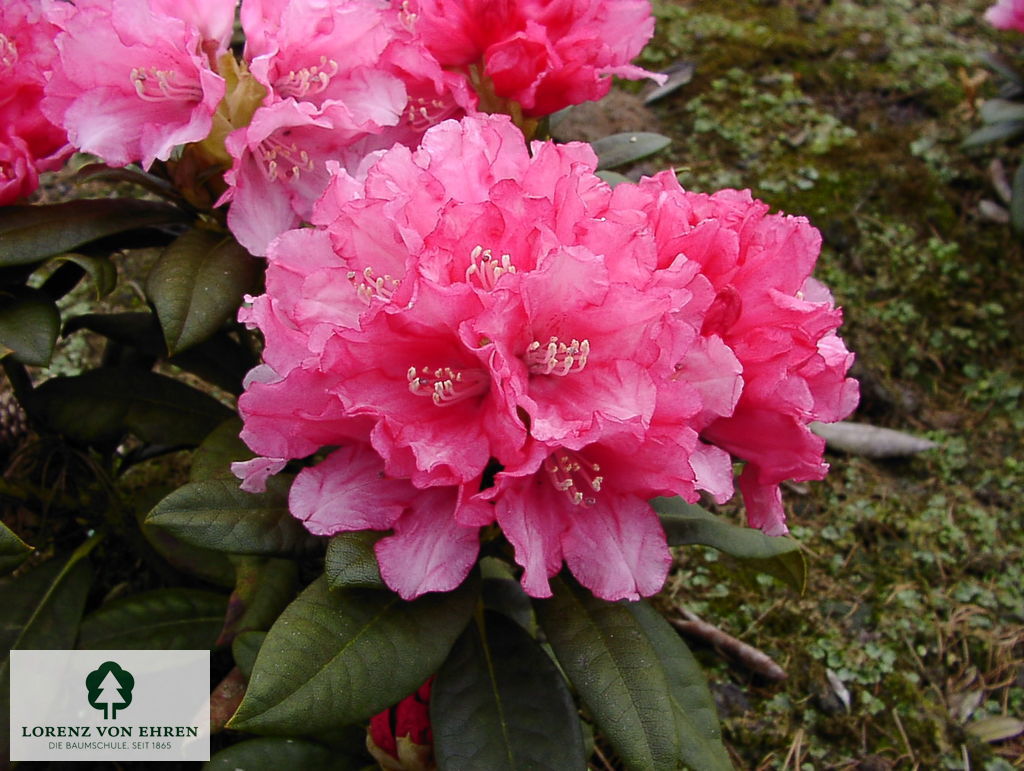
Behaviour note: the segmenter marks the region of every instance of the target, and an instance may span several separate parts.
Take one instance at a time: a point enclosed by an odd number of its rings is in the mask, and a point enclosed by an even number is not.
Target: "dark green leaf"
[[[169,362],[231,393],[241,393],[241,381],[248,370],[255,366],[255,361],[249,353],[226,333],[221,331],[209,339],[169,359]],[[87,329],[102,335],[119,344],[137,349],[141,352],[154,358],[163,358],[168,355],[159,322],[153,314],[146,312],[128,312],[112,314],[87,314],[70,319],[65,325],[64,334],[68,335],[80,329]]]
[[[183,541],[206,548],[237,554],[264,555],[284,555],[308,553],[319,543],[289,512],[287,494],[290,478],[276,477],[269,480],[266,493],[255,494],[239,489],[237,480],[218,479],[187,483],[163,499],[148,515],[146,524],[164,529]]]
[[[242,426],[242,420],[237,416],[228,419],[210,433],[193,454],[190,472],[190,480],[194,482],[216,479],[233,480],[237,483],[237,479],[230,469],[231,462],[248,460],[255,457],[239,436]]]
[[[83,649],[212,649],[224,622],[227,600],[224,595],[195,589],[168,588],[145,592],[113,600],[87,616],[82,622],[78,647]]]
[[[35,206],[10,206],[0,209],[0,266],[31,264],[49,257],[65,253],[96,240],[122,232],[187,222],[191,217],[180,209],[166,204],[132,199],[96,199]]]
[[[148,525],[143,521],[139,521],[143,535],[156,551],[176,569],[189,575],[197,577],[212,584],[230,589],[235,583],[235,570],[226,554],[185,543],[162,529]]]
[[[45,366],[49,364],[60,327],[60,313],[54,301],[40,290],[20,286],[12,292],[0,294],[0,346],[10,350],[13,358],[23,364],[35,366]]]
[[[650,502],[660,516],[669,544],[673,546],[697,544],[713,547],[743,562],[744,566],[774,576],[801,593],[805,590],[807,578],[806,561],[797,542],[785,536],[767,536],[758,530],[731,524],[721,520],[700,507],[687,503],[679,498],[656,498]]]
[[[359,771],[365,764],[342,755],[323,745],[308,741],[290,738],[261,737],[237,743],[216,753],[203,766],[204,771],[277,771],[283,769],[298,769],[302,771]]]
[[[230,611],[221,639],[225,642],[240,632],[248,630],[265,630],[269,628],[288,604],[294,599],[298,588],[298,564],[292,559],[242,556],[232,558],[237,570],[236,585],[230,599]]]
[[[678,728],[682,760],[691,768],[701,771],[731,771],[733,766],[721,739],[721,731],[714,702],[701,667],[683,641],[658,612],[644,601],[626,605],[637,621],[656,651],[670,683],[672,705]]]
[[[0,521],[0,574],[9,572],[22,563],[34,549],[25,543],[11,530]]]
[[[117,278],[117,269],[108,257],[77,254],[68,254],[57,258],[53,262],[72,263],[82,268],[91,277],[96,293],[97,300],[104,297],[116,288]]]
[[[649,771],[679,768],[681,751],[673,709],[671,684],[652,644],[625,603],[612,603],[596,598],[572,579],[557,577],[552,580],[553,597],[535,602],[538,619],[559,662],[595,721],[628,768]]]
[[[325,573],[331,588],[352,587],[383,588],[384,584],[381,578],[374,550],[375,543],[383,537],[385,533],[370,531],[358,531],[345,533],[332,537],[328,544],[325,560]]]
[[[241,632],[232,642],[232,653],[235,663],[242,672],[247,680],[251,677],[252,670],[259,651],[267,635],[266,631],[254,631]]]
[[[330,590],[325,577],[319,577],[284,611],[269,633],[259,653],[246,696],[228,727],[262,733],[307,733],[365,720],[413,691],[440,667],[471,615],[478,593],[478,580],[468,580],[454,592],[429,594],[407,603],[393,593],[369,589]]]
[[[0,619],[0,646],[12,650],[59,650],[72,648],[83,612],[92,577],[92,571],[85,557],[100,540],[95,536],[77,549],[67,560],[51,560],[20,576],[0,579],[0,605],[3,609]],[[9,653],[0,663],[0,709],[4,715],[9,713],[10,671],[10,658]],[[3,732],[1,757],[8,756],[9,734]]]
[[[244,294],[255,289],[259,279],[259,263],[228,234],[197,228],[187,232],[166,248],[148,276],[145,290],[156,311],[163,329],[168,351],[173,355],[210,337],[230,318],[236,314]]]
[[[117,441],[126,431],[149,443],[171,445],[198,445],[213,428],[232,413],[215,399],[174,379],[148,371],[129,368],[100,368],[78,376],[51,378],[34,391],[37,410],[49,427],[75,441],[85,444],[101,444]]]
[[[597,176],[608,184],[613,188],[620,184],[630,182],[629,178],[622,174],[614,171],[603,170],[597,172]]]
[[[578,713],[560,672],[536,642],[518,625],[497,612],[485,615],[485,634],[478,624],[472,624],[462,633],[432,685],[430,710],[436,760],[440,769],[487,769],[491,771],[514,771],[527,768],[569,770],[587,768]]]
[[[1024,133],[1024,121],[1010,121],[987,125],[971,133],[962,143],[963,148],[971,148],[1009,139],[1016,137]]]
[[[646,132],[626,132],[601,138],[593,142],[592,146],[598,157],[598,170],[615,168],[636,161],[666,148],[671,142],[670,138],[656,133]]]
[[[129,167],[111,168],[99,162],[82,167],[75,175],[75,182],[91,182],[95,181],[119,183],[125,182],[137,185],[148,191],[175,203],[184,203],[182,196],[171,183],[154,175]]]
[[[1011,224],[1015,232],[1019,234],[1024,234],[1024,162],[1017,168],[1013,179],[1010,206]]]

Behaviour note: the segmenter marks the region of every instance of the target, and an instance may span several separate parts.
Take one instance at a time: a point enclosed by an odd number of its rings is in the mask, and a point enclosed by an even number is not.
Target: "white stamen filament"
[[[294,181],[298,180],[303,171],[312,171],[315,167],[314,161],[306,150],[300,149],[296,143],[286,144],[282,141],[271,136],[260,142],[254,150],[254,154],[260,162],[267,178],[272,182],[289,177]]]
[[[361,273],[350,271],[347,277],[354,286],[359,297],[368,305],[376,298],[386,301],[390,301],[401,282],[387,274],[383,276],[376,276],[373,268],[367,267]]]
[[[500,259],[494,258],[490,249],[484,249],[478,244],[470,253],[470,264],[465,273],[465,280],[469,283],[474,276],[481,287],[486,290],[493,290],[500,276],[506,273],[516,273],[516,268],[511,262],[511,255],[503,254]]]
[[[485,371],[475,368],[460,370],[454,370],[449,367],[432,369],[425,366],[418,371],[415,367],[410,367],[407,373],[410,391],[419,396],[430,396],[436,406],[448,406],[487,393],[491,381]]]
[[[557,337],[552,336],[546,344],[535,340],[528,347],[524,358],[529,372],[533,374],[552,375],[562,376],[582,371],[586,366],[590,351],[590,342],[586,339],[579,341],[573,338],[568,345],[559,341]]]
[[[336,61],[325,56],[321,56],[317,65],[291,71],[274,82],[274,89],[279,95],[286,97],[290,96],[299,98],[320,93],[327,88],[331,80],[339,72],[339,66]]]
[[[14,41],[0,33],[0,64],[4,68],[11,68],[19,60],[18,50]]]
[[[202,88],[196,83],[179,83],[179,72],[171,70],[162,70],[146,67],[136,67],[131,70],[130,79],[139,97],[145,101],[156,102],[169,100],[178,101],[201,101],[203,97]]]
[[[406,111],[406,119],[414,129],[423,131],[434,125],[455,114],[458,106],[453,102],[448,103],[436,98],[429,100],[420,97],[409,99]]]
[[[599,465],[588,461],[575,452],[565,450],[561,450],[547,457],[543,465],[555,489],[564,492],[574,505],[593,506],[597,500],[584,492],[587,488],[595,493],[601,491],[604,479],[599,473],[601,469]]]
[[[403,0],[398,16],[400,21],[409,31],[413,31],[413,28],[418,15],[414,13],[410,10],[410,5],[409,0]]]

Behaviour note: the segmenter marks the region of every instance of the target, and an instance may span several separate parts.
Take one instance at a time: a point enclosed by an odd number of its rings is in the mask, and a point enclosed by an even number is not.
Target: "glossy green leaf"
[[[232,413],[213,397],[176,380],[150,371],[128,368],[99,368],[77,376],[51,378],[33,392],[37,411],[49,427],[75,441],[85,444],[99,444],[115,442],[127,431],[146,442],[167,445],[198,445],[213,428],[225,420]]]
[[[514,771],[528,768],[568,770],[587,768],[578,713],[561,674],[545,652],[522,628],[501,614],[489,613],[484,616],[484,630],[472,623],[461,635],[432,684],[430,710],[435,754],[439,769],[487,769],[491,771]]]
[[[131,183],[167,200],[180,203],[184,202],[182,195],[170,182],[154,175],[131,167],[121,167],[113,168],[101,163],[84,165],[75,175],[75,182],[86,182]]]
[[[122,232],[154,227],[180,224],[189,221],[190,216],[178,208],[162,203],[131,199],[93,199],[38,206],[11,206],[0,208],[0,266],[26,265],[68,252],[91,242]]]
[[[100,299],[110,293],[117,285],[117,269],[108,257],[74,254],[68,254],[57,258],[53,262],[70,263],[77,265],[85,271],[91,279],[96,293],[96,298]]]
[[[673,546],[697,544],[713,547],[743,562],[744,566],[774,576],[801,593],[805,590],[807,579],[807,565],[798,543],[790,538],[782,536],[767,536],[757,529],[737,526],[719,519],[700,507],[686,502],[679,498],[656,498],[650,502],[660,516],[669,544]]]
[[[250,630],[267,630],[294,598],[298,589],[298,564],[292,559],[245,556],[233,556],[232,561],[236,564],[237,576],[236,584],[230,599],[228,619],[222,633],[222,641],[227,642],[240,632]]]
[[[151,511],[146,520],[148,525],[162,528],[183,541],[206,548],[237,554],[262,555],[290,555],[306,553],[316,548],[318,543],[289,512],[287,494],[290,478],[276,477],[269,480],[266,492],[255,494],[240,490],[237,480],[216,479],[185,484],[166,497]]]
[[[185,233],[166,248],[148,276],[146,292],[156,311],[163,329],[168,351],[173,355],[210,337],[229,319],[235,316],[245,293],[255,290],[259,280],[259,264],[231,235],[198,228]]]
[[[351,587],[384,588],[374,550],[375,543],[385,535],[381,532],[367,531],[346,532],[332,537],[328,544],[324,566],[327,579],[331,588]]]
[[[232,653],[235,663],[242,672],[247,680],[250,678],[258,654],[267,635],[265,631],[252,630],[238,634],[232,642]]]
[[[410,603],[390,592],[368,589],[330,590],[326,578],[321,576],[284,611],[269,633],[260,650],[246,696],[228,727],[260,733],[307,733],[365,720],[412,692],[440,667],[469,619],[478,594],[478,581],[471,579],[451,593],[430,593]]]
[[[682,759],[688,767],[702,771],[731,771],[733,765],[721,739],[721,731],[713,698],[701,667],[676,631],[647,603],[642,601],[626,605],[654,648],[669,680],[673,713],[676,720]]]
[[[60,328],[60,313],[54,301],[41,291],[25,287],[20,287],[12,292],[0,293],[0,346],[9,350],[13,358],[23,364],[35,366],[45,366],[49,364]]]
[[[78,647],[84,649],[212,649],[224,622],[227,600],[223,594],[188,588],[167,588],[154,590],[116,599],[104,605],[85,618],[81,625]]]
[[[539,622],[560,664],[596,723],[628,768],[644,771],[679,768],[681,753],[678,728],[673,710],[671,684],[654,647],[626,603],[611,603],[597,598],[570,578],[555,577],[552,582],[553,597],[535,602]]]
[[[170,358],[169,362],[231,393],[240,393],[243,376],[257,363],[250,352],[222,330],[208,340]],[[124,346],[132,347],[154,358],[163,358],[168,355],[160,326],[154,314],[147,312],[127,312],[111,314],[86,314],[72,318],[65,325],[64,334],[68,335],[80,329],[88,329]]]
[[[26,543],[4,524],[0,521],[0,573],[10,572],[24,561],[34,549]]]
[[[53,559],[22,575],[0,579],[0,605],[3,609],[0,619],[0,646],[12,650],[59,650],[72,648],[83,612],[92,578],[92,570],[85,557],[98,542],[100,537],[96,536],[83,544],[66,560]],[[10,679],[10,657],[8,653],[0,663],[0,709],[4,715],[9,713]],[[3,732],[1,757],[8,756],[9,732]]]
[[[239,436],[242,426],[242,420],[236,416],[225,421],[210,433],[193,454],[190,472],[190,480],[194,482],[216,479],[235,480],[236,484],[238,480],[231,470],[231,463],[238,461],[245,461],[255,457]]]
[[[614,188],[620,184],[630,182],[629,178],[622,174],[614,171],[602,170],[595,173],[599,178],[608,183],[610,187]]]
[[[216,753],[203,766],[204,771],[280,771],[284,769],[294,769],[304,771],[360,771],[366,764],[340,754],[321,744],[304,740],[289,738],[261,737],[234,744]]]
[[[1013,179],[1010,206],[1010,219],[1012,227],[1017,234],[1024,234],[1024,162],[1018,166]]]
[[[598,157],[597,169],[601,170],[615,168],[641,159],[657,152],[667,147],[671,142],[670,138],[656,133],[646,132],[626,132],[603,137],[591,143],[594,150]]]

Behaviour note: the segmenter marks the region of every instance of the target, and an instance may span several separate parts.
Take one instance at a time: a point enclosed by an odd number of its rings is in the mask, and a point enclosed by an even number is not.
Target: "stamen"
[[[162,70],[146,67],[138,67],[131,70],[130,79],[139,97],[145,101],[156,102],[169,100],[178,101],[201,101],[203,97],[203,91],[197,83],[183,83],[179,81],[180,74],[172,70]]]
[[[454,101],[446,102],[436,98],[429,100],[419,97],[409,97],[405,117],[413,129],[420,131],[424,131],[428,128],[452,116],[457,112],[458,108]]]
[[[320,93],[327,88],[331,80],[339,72],[339,66],[336,61],[325,56],[321,56],[317,65],[291,71],[274,82],[274,90],[283,97],[291,96],[299,98]]]
[[[4,35],[0,33],[0,64],[4,69],[11,68],[19,60],[18,50],[15,42]]]
[[[511,255],[503,254],[500,259],[494,258],[490,249],[484,249],[478,244],[470,253],[470,264],[465,273],[465,278],[468,283],[474,276],[481,287],[488,291],[493,289],[501,275],[508,273],[516,273],[516,268],[511,262]]]
[[[557,337],[552,336],[546,344],[536,341],[532,342],[528,347],[524,358],[530,373],[535,374],[562,376],[582,371],[586,366],[590,351],[590,342],[586,339],[579,341],[573,338],[568,345],[559,341]]]
[[[259,143],[253,152],[257,160],[261,165],[268,180],[272,182],[290,177],[292,181],[297,181],[303,171],[314,171],[315,163],[307,151],[298,147],[296,143],[286,144],[281,140],[271,136]]]
[[[361,273],[350,271],[347,277],[355,288],[358,295],[368,306],[374,298],[386,301],[390,301],[401,282],[387,274],[381,277],[376,276],[372,267],[366,267]]]
[[[589,496],[584,492],[587,488],[595,493],[601,492],[604,479],[599,473],[601,469],[598,464],[588,461],[576,452],[562,449],[551,455],[545,460],[543,466],[556,490],[563,491],[574,505],[591,506],[596,503],[596,498]]]
[[[398,17],[400,21],[407,30],[412,31],[418,16],[410,10],[410,5],[409,0],[403,0],[400,9],[398,13]]]
[[[449,367],[432,369],[425,366],[418,371],[415,367],[410,367],[407,373],[410,391],[419,396],[430,396],[436,406],[448,406],[484,394],[489,390],[490,378],[484,370],[474,368],[459,370],[454,370]]]

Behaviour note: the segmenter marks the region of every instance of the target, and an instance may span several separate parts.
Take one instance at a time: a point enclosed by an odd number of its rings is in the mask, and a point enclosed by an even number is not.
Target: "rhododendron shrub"
[[[774,214],[747,192],[690,193],[670,171],[612,187],[589,144],[536,141],[552,111],[606,94],[612,77],[650,76],[630,63],[653,32],[647,0],[408,0],[9,0],[0,11],[0,205],[22,198],[75,150],[87,153],[55,187],[58,195],[79,181],[116,183],[116,197],[4,206],[0,222],[0,356],[14,394],[43,440],[24,446],[29,483],[8,490],[28,512],[60,480],[37,520],[87,540],[66,560],[3,579],[20,598],[48,589],[29,626],[73,589],[81,624],[68,603],[66,638],[88,647],[100,633],[133,645],[216,647],[235,664],[211,696],[212,729],[232,728],[214,761],[235,768],[259,761],[328,766],[342,747],[358,767],[372,756],[386,768],[585,768],[585,720],[628,768],[729,769],[709,692],[679,636],[645,599],[661,590],[673,566],[672,546],[709,545],[804,586],[798,545],[786,533],[782,482],[821,478],[827,467],[810,422],[842,420],[858,400],[832,297],[811,275],[821,240],[806,219]],[[155,590],[98,605],[78,562],[107,537],[140,565],[153,566]],[[126,515],[154,491],[138,489],[163,454],[192,451],[189,480],[158,501],[143,524]],[[121,273],[146,300],[134,312],[81,312],[82,301],[58,302],[84,281],[103,297]],[[79,375],[47,371],[61,334],[105,337],[104,355]],[[729,502],[739,489],[751,529],[728,523],[697,504]],[[32,550],[0,526],[0,568],[15,566]],[[601,160],[642,157],[626,135]]]
[[[844,418],[856,404],[856,384],[844,376],[852,361],[835,332],[841,318],[826,290],[809,277],[821,240],[805,219],[772,215],[746,193],[689,194],[667,173],[614,191],[594,175],[596,160],[587,146],[534,143],[531,156],[511,120],[498,116],[446,122],[428,131],[420,148],[388,150],[358,178],[335,166],[331,185],[313,212],[317,230],[292,231],[273,242],[268,253],[267,289],[241,317],[264,333],[266,369],[239,399],[246,443],[264,459],[237,466],[247,488],[258,488],[269,469],[330,444],[347,448],[300,473],[290,495],[291,510],[319,535],[367,528],[395,530],[376,546],[383,577],[403,598],[451,588],[466,576],[480,547],[472,530],[496,522],[513,547],[527,594],[550,596],[548,581],[565,563],[582,583],[604,599],[639,598],[659,591],[671,562],[664,535],[648,498],[678,495],[693,503],[704,490],[720,502],[732,495],[731,456],[746,461],[741,483],[751,523],[774,535],[785,531],[778,486],[782,480],[821,477],[823,443],[806,428],[809,421]]]
[[[45,20],[38,3],[31,0],[12,0],[0,6],[0,205],[9,204],[33,192],[38,185],[38,172],[58,169],[70,151],[65,132],[45,118],[39,110],[47,75],[57,51],[53,39],[57,30]]]

